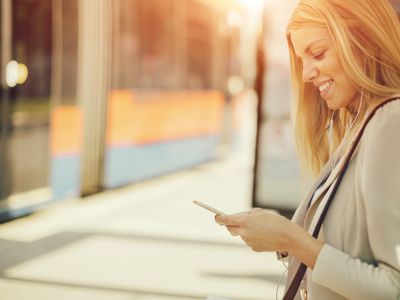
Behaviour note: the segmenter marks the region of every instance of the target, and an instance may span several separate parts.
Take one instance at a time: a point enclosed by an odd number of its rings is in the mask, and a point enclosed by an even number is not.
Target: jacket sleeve
[[[370,300],[368,299],[393,300],[400,300],[400,105],[399,100],[395,103],[388,104],[377,112],[366,129],[363,139],[363,144],[361,174],[361,190],[365,208],[368,236],[371,249],[375,259],[374,263],[367,263],[352,257],[328,245],[324,245],[317,259],[312,276],[313,281],[328,288],[349,299]]]

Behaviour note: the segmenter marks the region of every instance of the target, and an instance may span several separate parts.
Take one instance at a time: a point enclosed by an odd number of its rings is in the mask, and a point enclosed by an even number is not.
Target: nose
[[[303,63],[303,65],[302,78],[304,82],[312,82],[318,75],[318,69],[312,64],[307,63]]]

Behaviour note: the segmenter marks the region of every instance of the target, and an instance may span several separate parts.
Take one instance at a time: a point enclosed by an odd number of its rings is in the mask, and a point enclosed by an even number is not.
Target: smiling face
[[[298,29],[290,31],[291,40],[295,53],[302,62],[303,70],[302,76],[303,81],[314,85],[319,91],[321,96],[326,102],[328,107],[333,110],[350,106],[357,108],[360,100],[360,94],[355,85],[351,81],[349,77],[345,74],[340,64],[338,56],[331,37],[328,30],[323,28],[307,28],[303,29]]]

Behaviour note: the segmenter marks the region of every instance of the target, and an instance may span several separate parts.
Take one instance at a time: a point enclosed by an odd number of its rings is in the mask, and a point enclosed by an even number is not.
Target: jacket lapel
[[[310,190],[306,196],[300,204],[296,210],[292,218],[292,222],[294,222],[299,225],[303,226],[304,219],[308,209],[309,204],[313,195],[315,191],[321,184],[326,179],[330,172],[330,160],[324,167],[320,174],[315,181]]]
[[[322,188],[323,191],[331,187],[333,187],[332,182],[336,179],[343,164],[345,160],[343,159],[346,155],[346,154],[341,158],[339,162],[333,170],[331,168],[332,162],[336,160],[339,154],[340,146],[339,148],[332,157],[325,165],[318,176],[306,197],[304,199],[300,204],[292,218],[292,222],[293,222],[303,227],[305,227],[308,215],[308,211],[309,212],[314,209],[314,207],[318,201],[321,197],[317,197],[310,203],[315,192],[318,187],[323,183]],[[286,288],[288,288],[289,284],[293,280],[296,273],[301,263],[299,260],[292,256],[290,256],[289,267],[288,271]],[[317,212],[310,227],[308,231],[312,234],[317,221],[320,218],[316,218],[322,213],[322,210],[328,198],[329,197],[324,197],[325,202],[321,202],[321,206],[317,207]]]
[[[300,204],[296,210],[292,218],[292,222],[304,227],[304,223],[309,204],[314,193],[316,189],[320,186],[322,182],[324,182],[329,175],[331,171],[331,159],[325,165],[306,196]],[[290,256],[288,273],[287,278],[287,283],[292,282],[296,272],[299,267],[301,263],[299,260],[292,256]],[[289,284],[286,284],[286,288],[288,288]]]
[[[308,223],[309,214],[313,215],[311,223],[308,229],[309,232],[312,233],[329,197],[335,185],[335,182],[342,170],[347,159],[351,153],[350,149],[352,148],[357,139],[357,137],[364,126],[365,118],[361,125],[356,133],[348,145],[345,152],[337,164],[333,169],[331,173],[322,187],[320,191],[319,196],[314,198],[309,208],[306,212],[304,218],[304,224]],[[342,147],[339,147],[335,153],[334,157],[338,157],[339,154]],[[353,154],[354,155],[357,150],[355,150]],[[315,210],[315,214],[311,213]],[[318,207],[314,206],[318,205]]]
[[[328,177],[327,179],[318,192],[319,192],[319,195],[313,199],[309,207],[309,209],[307,212],[308,214],[308,212],[313,210],[313,207],[320,201],[318,201],[325,192],[332,184],[335,180],[339,174],[345,160],[343,158],[345,157],[342,157],[338,163],[333,169],[329,175],[328,173]]]

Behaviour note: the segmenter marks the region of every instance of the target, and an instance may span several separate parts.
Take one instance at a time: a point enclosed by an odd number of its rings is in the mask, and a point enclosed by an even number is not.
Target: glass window
[[[119,89],[127,89],[132,88],[138,84],[138,72],[139,68],[138,61],[139,50],[138,29],[138,2],[130,0],[121,0],[113,2],[113,7],[114,11],[113,18],[113,57],[112,61],[113,75],[113,80],[112,87]]]
[[[187,80],[186,85],[190,88],[211,88],[212,53],[212,28],[213,20],[210,8],[206,5],[197,1],[190,1],[187,5],[187,18],[186,22],[187,38]]]
[[[61,104],[76,104],[77,82],[78,51],[78,0],[69,0],[67,1],[61,1],[62,5],[62,29],[61,33],[62,43],[62,70],[60,70],[62,73],[62,95]]]
[[[47,186],[48,182],[49,157],[48,146],[49,123],[52,58],[52,0],[14,0],[12,4],[12,58],[15,62],[15,67],[19,75],[17,84],[9,89],[10,98],[10,118],[8,144],[8,158],[9,169],[8,173],[10,185],[9,189],[12,194],[24,192]],[[20,74],[27,74],[27,78],[22,78]],[[29,157],[27,160],[27,149],[29,149]]]
[[[154,86],[163,88],[172,87],[171,76],[174,64],[173,46],[174,42],[174,33],[173,4],[172,0],[138,0],[138,29],[140,45],[139,50],[138,73],[139,87],[152,87]]]
[[[287,0],[268,5],[264,17],[268,20],[267,31],[268,36],[264,37],[264,44],[267,68],[265,73],[264,90],[264,96],[261,100],[263,108],[261,118],[262,122],[259,129],[260,135],[257,164],[255,206],[276,208],[284,212],[293,210],[301,200],[307,189],[302,181],[296,155],[290,120],[290,105],[291,97],[289,56],[285,36],[285,28],[290,16],[290,7],[294,7],[295,1]],[[282,5],[288,9],[282,11]]]
[[[3,71],[4,73],[5,66],[1,65],[3,64],[3,59],[0,55],[0,99],[2,99],[3,83]],[[0,5],[0,26],[3,27],[3,8],[1,2]],[[0,54],[2,53],[3,49],[3,38],[0,34]],[[0,104],[0,113],[1,111],[1,102]]]

